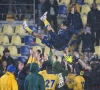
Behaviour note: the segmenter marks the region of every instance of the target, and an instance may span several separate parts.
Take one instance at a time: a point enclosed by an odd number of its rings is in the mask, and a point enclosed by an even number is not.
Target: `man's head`
[[[36,55],[40,55],[41,54],[41,50],[37,49],[39,50],[36,50]]]
[[[7,68],[7,71],[13,74],[14,74],[14,73],[16,69],[13,65],[9,65]]]
[[[97,9],[97,4],[95,3],[92,4],[92,9]]]
[[[2,60],[2,66],[5,67],[7,66],[7,64],[6,60]]]
[[[66,30],[69,25],[70,24],[66,21],[63,21],[61,24],[61,29]]]
[[[46,70],[48,74],[52,74],[52,66],[53,65],[49,64],[46,66]]]
[[[7,49],[6,48],[3,52],[3,53],[5,56],[9,56],[10,55],[10,51]]]

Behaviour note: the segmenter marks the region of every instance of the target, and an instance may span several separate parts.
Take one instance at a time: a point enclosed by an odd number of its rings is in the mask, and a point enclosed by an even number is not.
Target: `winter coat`
[[[83,28],[82,20],[81,19],[80,14],[77,12],[76,12],[73,14],[72,15],[70,11],[68,14],[67,21],[70,25],[71,26],[76,30],[79,30]]]
[[[7,73],[3,75],[0,80],[0,90],[18,90],[18,87],[16,79],[15,81],[15,76],[9,72],[5,72]]]
[[[82,52],[94,52],[94,41],[95,37],[93,33],[89,34],[88,32],[87,34],[83,33],[81,36],[82,42]]]
[[[18,86],[18,90],[24,90],[24,82],[27,75],[24,68],[23,69],[23,70],[19,72],[18,76],[17,77]]]
[[[45,90],[45,85],[43,77],[39,74],[38,75],[39,68],[37,63],[32,63],[30,67],[30,71],[31,73],[26,77],[24,85],[24,90]]]
[[[98,31],[100,28],[100,11],[97,9],[91,9],[91,10],[88,14],[87,19],[87,23],[91,25],[91,30],[94,31]]]

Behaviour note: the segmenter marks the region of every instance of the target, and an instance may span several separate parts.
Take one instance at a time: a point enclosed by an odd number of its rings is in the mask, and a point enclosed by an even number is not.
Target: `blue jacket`
[[[49,33],[50,37],[51,35],[52,43],[55,49],[59,50],[63,50],[67,47],[68,47],[69,40],[70,40],[73,34],[77,34],[77,30],[76,32],[72,27],[68,27],[66,30],[62,30],[57,34],[51,31],[53,30],[50,30]]]

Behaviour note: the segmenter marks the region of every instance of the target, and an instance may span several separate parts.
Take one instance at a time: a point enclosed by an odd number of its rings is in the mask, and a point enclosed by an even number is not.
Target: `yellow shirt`
[[[58,76],[57,76],[53,74],[44,74],[41,76],[43,76],[45,83],[45,90],[55,90],[56,86],[59,84],[59,80]]]
[[[73,90],[83,90],[84,89],[84,85],[85,81],[83,77],[81,76],[76,76],[74,80],[74,85]]]
[[[40,62],[37,62],[36,59],[37,58],[35,58],[31,56],[30,56],[28,60],[27,64],[30,64],[34,62],[38,63],[38,66],[40,66]]]
[[[39,74],[44,75],[42,74],[47,74],[46,70],[42,70],[44,71],[39,71]]]

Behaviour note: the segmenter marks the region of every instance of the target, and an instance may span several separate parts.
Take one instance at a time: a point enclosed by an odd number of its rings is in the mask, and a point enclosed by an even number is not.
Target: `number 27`
[[[51,87],[54,85],[55,81],[56,80],[46,80],[46,84],[45,87]],[[52,83],[51,86],[48,85],[51,83]]]

